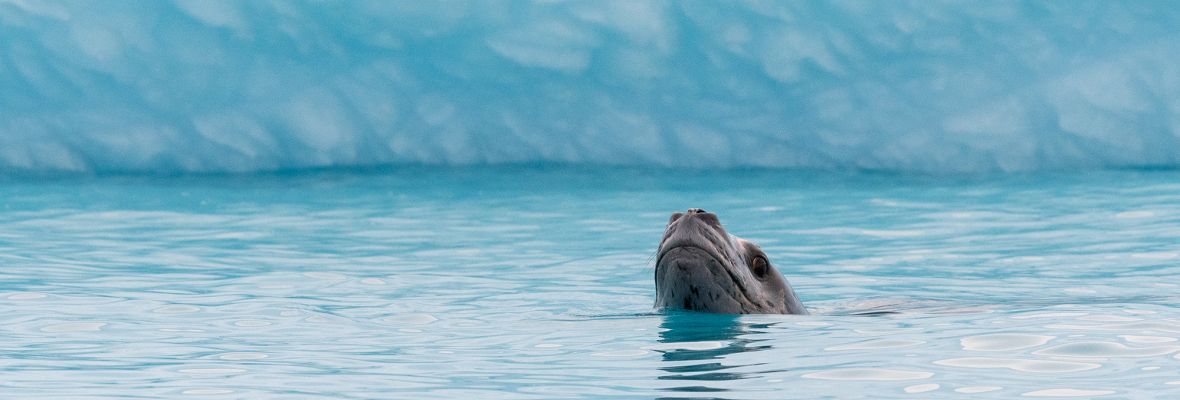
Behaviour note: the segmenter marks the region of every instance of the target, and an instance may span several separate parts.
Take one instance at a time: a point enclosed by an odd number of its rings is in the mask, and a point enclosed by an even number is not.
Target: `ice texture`
[[[748,1],[322,1],[76,1],[0,0],[0,172],[46,171],[133,172],[226,172],[411,163],[449,165],[531,163],[697,167],[769,167],[937,172],[972,172],[1179,166],[1180,151],[1180,7],[1169,1]]]

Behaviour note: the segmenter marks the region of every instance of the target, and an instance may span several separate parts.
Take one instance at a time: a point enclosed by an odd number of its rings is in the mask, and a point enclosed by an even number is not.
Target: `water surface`
[[[378,171],[330,171],[264,175],[188,177],[8,178],[0,183],[0,382],[6,396],[64,398],[600,398],[971,398],[1064,397],[1156,398],[1180,395],[1180,310],[1176,309],[1180,269],[1180,172],[1128,171],[959,178],[838,173],[547,168],[404,168]],[[715,211],[730,231],[761,244],[815,316],[735,316],[653,311],[652,258],[669,213],[691,207]]]

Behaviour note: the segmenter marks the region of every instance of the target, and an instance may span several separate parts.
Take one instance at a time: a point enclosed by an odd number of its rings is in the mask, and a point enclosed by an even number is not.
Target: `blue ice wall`
[[[249,171],[312,167],[410,163],[454,165],[496,163],[563,163],[708,167],[753,166],[947,172],[965,172],[1124,167],[1180,166],[1180,7],[1165,1],[990,1],[986,2],[886,1],[467,1],[76,1],[0,0],[0,171]]]

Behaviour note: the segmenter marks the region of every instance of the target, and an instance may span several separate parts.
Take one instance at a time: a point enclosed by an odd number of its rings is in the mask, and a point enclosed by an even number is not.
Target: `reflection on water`
[[[659,376],[659,380],[682,381],[683,385],[666,389],[678,392],[718,392],[728,390],[709,383],[720,381],[730,381],[752,378],[751,374],[731,371],[735,369],[759,364],[734,364],[727,356],[738,353],[765,350],[772,347],[768,344],[760,344],[764,339],[750,339],[748,334],[757,329],[765,329],[768,325],[742,322],[739,316],[689,312],[670,312],[664,316],[658,341],[664,365],[658,369],[666,373]]]

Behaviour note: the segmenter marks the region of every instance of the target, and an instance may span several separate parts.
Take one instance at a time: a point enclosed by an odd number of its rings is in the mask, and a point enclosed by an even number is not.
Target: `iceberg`
[[[840,1],[412,1],[68,1],[0,0],[0,173],[56,171],[151,173],[231,172],[405,164],[462,165],[543,163],[708,168],[754,167],[952,173],[1119,168],[1171,168],[1180,165],[1180,30],[1180,8],[1167,1]]]

